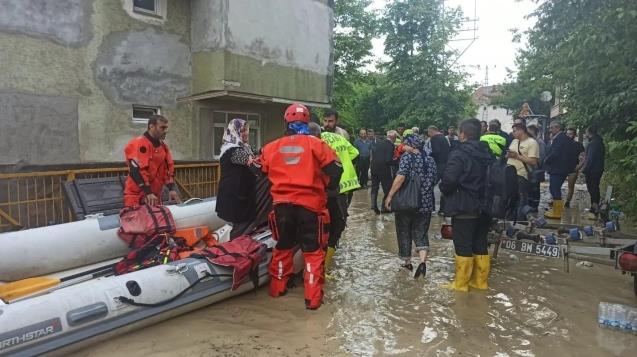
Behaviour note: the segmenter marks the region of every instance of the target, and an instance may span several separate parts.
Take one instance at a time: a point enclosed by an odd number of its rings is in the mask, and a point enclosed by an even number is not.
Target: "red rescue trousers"
[[[272,259],[269,271],[271,276],[270,287],[270,296],[277,297],[285,294],[288,281],[294,272],[293,265],[294,248],[298,245],[302,249],[304,260],[304,291],[306,308],[315,309],[321,306],[323,296],[325,251],[329,229],[328,225],[329,217],[326,212],[317,213],[300,206],[292,204],[276,204],[270,216],[270,225],[277,244],[273,251]]]

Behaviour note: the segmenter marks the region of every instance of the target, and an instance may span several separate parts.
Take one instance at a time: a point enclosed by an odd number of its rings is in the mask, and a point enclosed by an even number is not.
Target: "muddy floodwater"
[[[633,294],[632,279],[608,266],[579,267],[572,261],[569,274],[565,272],[563,260],[512,253],[502,249],[493,264],[489,290],[485,292],[456,293],[439,287],[454,277],[452,241],[433,239],[439,231],[440,218],[433,218],[430,234],[431,251],[426,279],[414,280],[410,273],[399,267],[393,215],[375,215],[371,210],[367,191],[358,191],[350,208],[350,219],[325,288],[325,304],[317,312],[304,309],[302,288],[293,289],[287,296],[272,300],[264,289],[216,304],[92,346],[78,352],[75,356],[331,356],[336,355],[377,356],[387,355],[410,356],[637,356],[637,335],[599,328],[597,324],[597,307],[600,300],[637,306],[637,300]]]

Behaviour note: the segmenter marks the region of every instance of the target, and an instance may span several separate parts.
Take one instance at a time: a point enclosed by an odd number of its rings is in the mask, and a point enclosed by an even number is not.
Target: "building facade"
[[[239,117],[250,120],[250,144],[258,148],[283,132],[282,112],[289,103],[299,101],[315,107],[327,107],[331,89],[333,8],[332,0],[61,0],[52,1],[25,0],[2,0],[0,6],[0,164],[54,164],[121,161],[124,143],[145,130],[147,117],[158,112],[170,119],[168,140],[176,160],[211,160],[218,155],[223,128],[229,119]]]
[[[511,132],[513,121],[511,112],[507,109],[496,105],[492,105],[491,102],[492,98],[501,95],[498,85],[493,85],[489,86],[482,86],[476,89],[472,96],[472,100],[478,107],[476,118],[482,121],[499,120],[502,126],[502,130],[506,132]]]

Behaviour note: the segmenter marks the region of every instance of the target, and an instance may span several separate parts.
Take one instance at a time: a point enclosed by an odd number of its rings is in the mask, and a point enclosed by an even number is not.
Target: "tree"
[[[560,86],[563,103],[568,109],[568,121],[582,125],[597,123],[609,132],[618,135],[624,135],[637,107],[637,25],[637,2],[628,0],[609,0],[605,1],[589,0],[546,0],[530,15],[537,18],[536,26],[528,32],[529,47],[521,52],[517,59],[519,70],[517,81],[505,88],[510,106],[521,104],[516,98],[534,99],[543,90],[552,90]]]
[[[520,53],[516,61],[520,68],[517,81],[507,86],[505,100],[510,108],[519,104],[520,99],[537,98],[541,90],[551,90],[556,87],[562,88],[562,103],[568,110],[566,118],[569,122],[583,127],[590,124],[596,124],[606,136],[609,146],[609,158],[607,167],[611,174],[606,176],[620,190],[619,195],[637,212],[637,195],[634,187],[637,183],[637,164],[635,159],[637,155],[637,118],[635,114],[637,110],[637,3],[633,0],[546,0],[530,15],[537,18],[536,24],[528,33],[528,48]]]
[[[356,90],[357,84],[364,80],[365,74],[364,67],[372,61],[372,39],[377,33],[378,23],[377,14],[369,9],[372,0],[336,0],[334,6],[335,27],[334,32],[334,83],[332,103],[339,110],[341,120],[345,126],[352,128],[359,125],[358,117],[355,112],[357,94]]]
[[[434,0],[395,0],[387,6],[382,20],[383,32],[386,36],[385,45],[385,54],[392,58],[382,66],[386,75],[385,102],[388,106],[384,112],[394,115],[393,120],[422,125],[435,124],[442,126],[456,123],[460,120],[473,115],[475,111],[470,100],[470,88],[464,86],[465,75],[451,67],[455,53],[447,48],[447,44],[454,36],[459,25],[461,16],[460,10],[444,8],[441,1]]]

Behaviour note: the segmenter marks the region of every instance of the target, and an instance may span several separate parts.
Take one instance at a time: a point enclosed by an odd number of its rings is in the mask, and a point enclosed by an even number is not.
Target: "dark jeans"
[[[356,170],[357,176],[358,176],[361,187],[367,187],[368,183],[368,173],[370,165],[370,158],[368,157],[359,157],[357,161]]]
[[[348,194],[340,194],[337,196],[328,198],[327,206],[330,216],[328,247],[336,248],[343,232],[346,226],[348,199]]]
[[[562,198],[561,192],[561,188],[567,177],[567,175],[559,174],[550,174],[549,177],[549,190],[553,200],[561,200]]]
[[[487,242],[487,236],[491,223],[491,218],[485,215],[482,215],[477,218],[464,218],[452,217],[452,223],[453,239],[456,256],[471,257],[474,255],[488,255]]]
[[[302,252],[313,252],[321,248],[319,226],[321,225],[317,214],[301,206],[290,204],[279,204],[274,206],[274,216],[276,225],[275,229],[278,236],[278,240],[276,245],[276,249],[281,250],[293,249],[296,245],[300,245]]]
[[[534,184],[529,184],[529,189],[528,202],[529,206],[537,210],[539,206],[541,195],[540,184],[539,182]]]
[[[430,225],[431,213],[422,213],[415,211],[417,212],[395,212],[395,225],[400,258],[406,259],[411,257],[412,240],[414,242],[416,251],[429,250],[428,230]]]
[[[518,186],[519,196],[517,208],[516,213],[517,211],[517,221],[525,221],[526,217],[523,212],[525,207],[529,204],[529,197],[530,185],[527,179],[517,175],[518,181]]]
[[[600,201],[600,183],[602,174],[586,174],[586,183],[587,189],[589,193],[591,202],[591,207],[595,208],[599,205]]]
[[[373,210],[378,208],[377,198],[378,198],[379,185],[382,185],[384,196],[380,206],[384,208],[384,202],[386,197],[388,193],[391,188],[392,182],[392,177],[390,176],[380,175],[372,173],[371,182],[372,180],[371,195],[371,205]]]

